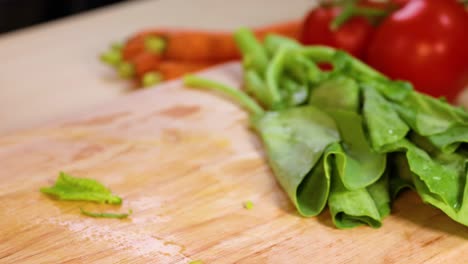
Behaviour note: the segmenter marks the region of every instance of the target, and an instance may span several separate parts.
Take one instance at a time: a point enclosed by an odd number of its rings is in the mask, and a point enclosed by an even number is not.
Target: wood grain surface
[[[0,138],[0,263],[185,263],[198,259],[206,263],[465,263],[468,255],[468,228],[454,222],[438,210],[426,205],[413,193],[404,193],[393,206],[393,214],[385,219],[381,229],[361,227],[350,230],[339,230],[333,227],[329,213],[326,211],[317,217],[305,218],[299,216],[278,184],[267,165],[260,141],[248,128],[247,115],[235,104],[210,92],[184,88],[178,80],[148,90],[140,91],[75,116],[20,133]],[[78,202],[56,201],[40,193],[38,188],[53,184],[60,170],[79,177],[89,177],[99,180],[125,199],[121,207]],[[228,64],[202,74],[239,87],[241,74],[238,64]],[[89,218],[80,214],[80,206],[88,210],[125,212],[129,209],[133,210],[131,217],[125,220]],[[254,208],[250,210],[243,209],[243,203],[248,200],[254,202]]]

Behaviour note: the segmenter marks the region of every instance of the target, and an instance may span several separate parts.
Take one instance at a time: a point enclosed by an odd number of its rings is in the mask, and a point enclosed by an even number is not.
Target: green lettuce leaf
[[[441,200],[438,195],[433,193],[428,187],[417,175],[413,175],[413,181],[417,191],[421,198],[424,202],[432,205],[438,208],[448,215],[452,219],[468,227],[468,186],[466,183],[463,191],[464,195],[460,204],[457,209],[445,202]],[[465,183],[468,176],[465,173]]]
[[[455,125],[441,133],[435,134],[428,136],[428,140],[435,146],[443,152],[446,153],[453,153],[459,148],[462,143],[468,143],[468,125]]]
[[[277,179],[301,214],[305,216],[313,216],[319,214],[325,206],[328,196],[330,181],[323,172],[323,163],[319,161],[326,147],[330,144],[339,140],[339,135],[333,120],[323,112],[312,106],[286,109],[278,112],[268,112],[262,117],[254,122],[254,126],[263,140],[269,162]]]
[[[358,85],[353,79],[343,76],[339,76],[337,77],[331,78],[324,81],[315,87],[312,88],[310,94],[309,103],[319,108],[324,109],[338,109],[351,111],[356,112],[358,111],[360,103],[359,97],[360,93]]]
[[[402,139],[406,136],[410,129],[400,117],[397,112],[393,109],[392,104],[389,102],[372,87],[368,86],[363,86],[364,99],[363,114],[372,145],[374,149],[381,152],[385,152],[386,147],[400,141]]]
[[[366,187],[377,181],[383,174],[386,169],[386,155],[375,152],[368,143],[363,130],[362,118],[354,112],[336,110],[326,112],[333,117],[338,127],[340,133],[343,150],[339,151],[335,154],[335,158],[336,168],[339,172],[343,185],[348,189],[353,190]]]
[[[358,113],[360,103],[359,94],[359,86],[353,79],[343,76],[333,77],[321,83],[319,86],[312,89],[309,103],[322,109],[333,118],[339,130],[342,143],[344,150],[335,154],[337,169],[340,170],[341,181],[346,188],[352,190],[366,187],[375,182],[381,177],[386,167],[386,159],[385,155],[374,151],[367,140],[366,135],[363,129],[363,123],[362,119]]]
[[[345,187],[341,179],[340,170],[336,168],[332,170],[331,177],[331,187],[328,201],[328,205],[331,213],[333,222],[337,227],[342,229],[351,228],[364,224],[368,225],[375,228],[380,227],[382,219],[390,213],[390,199],[388,191],[388,182],[386,176],[380,178],[378,181],[366,188],[350,190]],[[333,144],[327,151],[327,156],[338,153],[343,152],[342,147],[338,144]]]
[[[390,197],[394,200],[396,199],[399,193],[405,189],[410,189],[414,190],[414,185],[412,179],[413,175],[410,169],[407,161],[406,154],[402,152],[397,152],[393,153],[389,153],[387,157],[388,159],[389,182],[390,192]]]
[[[393,104],[394,108],[410,127],[414,131],[423,136],[428,136],[444,132],[457,125],[468,126],[468,113],[461,109],[452,106],[441,100],[413,91],[402,101],[397,104]]]
[[[358,76],[357,78],[362,86],[370,87],[374,88],[377,92],[391,102],[395,102],[397,103],[402,102],[412,93],[413,89],[412,85],[410,83],[402,81],[378,80],[371,78],[359,78],[362,76]]]
[[[412,184],[425,203],[428,203],[440,209],[456,221],[468,225],[468,210],[466,203],[468,194],[466,191],[467,185],[467,174],[466,165],[468,160],[466,154],[458,153],[444,153],[429,145],[423,136],[412,136],[412,141],[405,139],[393,146],[393,150],[405,152],[406,160],[410,173],[408,173],[403,162],[398,163],[402,165],[399,176],[403,181],[400,186],[408,183],[407,178],[411,177]],[[414,141],[420,145],[415,145]]]
[[[378,181],[367,187],[367,190],[371,196],[373,200],[381,218],[382,219],[390,214],[391,210],[390,206],[391,202],[391,197],[389,191],[389,178],[386,172],[382,177],[380,177]]]

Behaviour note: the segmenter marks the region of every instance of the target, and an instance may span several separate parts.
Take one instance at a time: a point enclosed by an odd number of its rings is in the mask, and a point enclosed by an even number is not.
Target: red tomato
[[[396,5],[396,6],[401,7],[408,3],[408,2],[412,0],[392,0],[391,2]]]
[[[368,63],[391,78],[408,80],[420,91],[436,97],[443,96],[452,101],[467,82],[468,78],[468,15],[462,6],[454,0],[412,0],[401,9],[393,13],[385,19],[376,31],[368,49],[367,58]]]
[[[383,1],[362,0],[364,1],[359,1],[359,5],[361,6],[370,7],[376,8],[383,9],[391,8],[392,6],[395,8],[400,8],[410,1],[411,0],[395,0],[387,1],[381,2]]]
[[[301,36],[301,40],[303,44],[310,45],[318,44],[331,46],[337,48],[345,50],[359,58],[363,58],[367,49],[368,44],[374,31],[374,28],[367,18],[362,15],[354,16],[343,24],[339,29],[335,31],[331,30],[330,25],[334,18],[338,16],[342,10],[340,6],[324,6],[312,10],[308,13],[304,21],[303,30]],[[363,7],[368,7],[376,9],[386,9],[399,8],[405,4],[410,0],[392,0],[388,2],[376,2],[368,0],[360,0],[357,4],[358,8]]]
[[[310,11],[307,15],[305,19],[301,36],[301,42],[307,45],[311,45],[315,44],[326,45],[345,50],[357,57],[362,58],[365,53],[366,45],[370,39],[374,29],[368,20],[362,17],[353,17],[335,31],[330,30],[330,24],[333,20],[340,12],[341,8],[337,7],[320,7]]]

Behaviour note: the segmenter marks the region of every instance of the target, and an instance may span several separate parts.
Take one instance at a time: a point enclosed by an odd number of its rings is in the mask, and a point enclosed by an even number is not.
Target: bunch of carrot
[[[231,32],[215,32],[178,29],[153,29],[140,32],[131,37],[123,44],[115,44],[106,52],[101,55],[101,60],[107,64],[115,68],[121,77],[135,80],[139,87],[147,87],[163,81],[177,78],[185,74],[204,69],[217,64],[233,60],[240,59],[240,55]],[[297,39],[300,33],[301,21],[284,22],[259,28],[255,32],[256,37],[261,40],[269,33],[274,33]]]

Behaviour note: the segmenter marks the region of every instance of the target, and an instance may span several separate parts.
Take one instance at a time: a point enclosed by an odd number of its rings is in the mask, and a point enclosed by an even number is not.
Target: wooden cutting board
[[[198,259],[206,263],[466,263],[468,255],[468,228],[454,222],[438,210],[422,203],[416,195],[405,192],[394,205],[392,215],[385,219],[382,229],[361,227],[350,230],[339,230],[333,227],[329,213],[325,211],[319,217],[305,218],[299,216],[278,184],[267,165],[260,140],[248,129],[247,115],[234,103],[210,92],[187,89],[178,80],[149,90],[140,91],[72,118],[61,120],[42,127],[0,138],[0,263],[185,263]],[[60,170],[79,177],[89,177],[99,180],[125,199],[122,207],[53,200],[37,191],[41,187],[53,184]],[[203,73],[208,77],[239,86],[241,81],[241,72],[238,64],[228,64]],[[131,218],[124,220],[92,218],[80,215],[80,207],[95,211],[133,211]],[[243,203],[249,199],[255,204],[252,210],[243,209]]]

